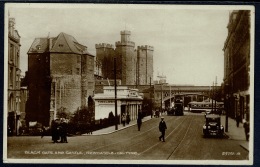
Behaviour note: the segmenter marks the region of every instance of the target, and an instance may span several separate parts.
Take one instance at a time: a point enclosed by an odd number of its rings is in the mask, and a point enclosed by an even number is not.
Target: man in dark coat
[[[245,125],[243,125],[246,137],[246,140],[249,141],[249,139],[250,127],[249,122],[248,122],[245,120],[243,120],[243,124]]]
[[[67,140],[67,123],[64,118],[63,120],[62,118],[61,123],[61,143],[68,143]]]
[[[57,130],[58,126],[58,121],[57,120],[53,120],[51,126],[51,130],[53,143],[57,143],[59,139],[58,128]]]
[[[159,124],[159,131],[161,132],[161,136],[159,138],[160,142],[161,140],[162,138],[164,143],[165,141],[165,131],[167,128],[166,124],[164,120],[164,117],[161,117],[161,120]]]
[[[142,122],[142,115],[140,111],[138,113],[137,123],[138,127],[138,131],[140,131],[141,126]]]

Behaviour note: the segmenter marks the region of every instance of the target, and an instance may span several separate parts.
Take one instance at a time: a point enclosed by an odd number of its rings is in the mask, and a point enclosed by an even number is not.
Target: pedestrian
[[[248,141],[249,141],[249,137],[250,127],[248,122],[244,119],[243,120],[243,125],[245,133],[246,139]]]
[[[126,122],[126,117],[124,112],[122,115],[122,123],[124,127]]]
[[[41,137],[42,139],[45,135],[45,126],[42,125],[41,130]]]
[[[137,123],[138,127],[138,130],[139,132],[142,124],[142,115],[140,111],[140,109],[138,113]]]
[[[161,117],[161,120],[159,124],[159,131],[161,132],[161,136],[159,138],[160,142],[161,140],[162,138],[164,143],[165,141],[165,131],[167,128],[166,124],[164,120],[164,117]]]
[[[58,123],[56,131],[57,129],[56,134],[56,136],[57,140],[61,140],[58,142],[63,142],[61,141],[62,131],[63,131],[61,123],[61,118],[60,120],[59,118]]]
[[[17,122],[17,135],[21,135],[21,132],[22,124],[20,120],[20,118]]]
[[[61,143],[68,143],[67,140],[67,123],[64,118],[61,120]]]
[[[240,117],[240,113],[237,113],[236,120],[236,126],[239,127],[240,120],[241,118]]]
[[[53,143],[57,143],[58,138],[57,135],[57,128],[58,124],[56,120],[53,120],[51,124],[51,129],[52,139]]]
[[[126,123],[129,124],[130,122],[130,116],[128,112],[126,118]]]
[[[157,109],[155,113],[155,117],[158,118],[159,116],[159,110]]]

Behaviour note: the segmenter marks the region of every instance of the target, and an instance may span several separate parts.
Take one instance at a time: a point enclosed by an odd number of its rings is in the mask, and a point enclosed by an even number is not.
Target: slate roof
[[[33,42],[28,52],[29,53],[42,53],[47,51],[48,45],[48,39],[46,38],[36,38]]]
[[[92,55],[87,51],[87,47],[77,42],[77,40],[72,36],[62,32],[56,37],[54,38],[36,38],[32,44],[28,52],[29,53],[42,53],[46,52],[57,53],[71,53]],[[51,46],[49,48],[49,45],[53,45]]]

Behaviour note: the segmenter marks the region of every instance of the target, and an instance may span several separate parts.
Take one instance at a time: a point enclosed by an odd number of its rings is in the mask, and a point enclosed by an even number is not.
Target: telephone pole
[[[117,121],[118,121],[117,114],[117,89],[116,74],[116,68],[117,70],[116,65],[116,58],[114,58],[114,82],[115,96],[115,130],[118,130],[118,126]]]

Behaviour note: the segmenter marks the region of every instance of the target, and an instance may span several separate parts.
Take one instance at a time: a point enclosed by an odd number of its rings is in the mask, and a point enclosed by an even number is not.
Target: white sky
[[[100,43],[109,43],[115,46],[115,42],[120,40],[120,31],[126,29],[132,31],[131,39],[137,46],[142,45],[149,45],[154,46],[154,80],[158,74],[164,74],[167,78],[167,82],[171,84],[211,85],[217,76],[219,86],[223,80],[224,66],[224,54],[222,50],[227,36],[227,27],[229,16],[229,12],[233,9],[212,7],[192,6],[156,5],[83,5],[75,5],[71,4],[60,6],[52,4],[45,5],[25,4],[8,6],[10,17],[14,17],[16,21],[16,27],[21,37],[21,65],[22,75],[27,69],[27,53],[34,39],[38,37],[47,37],[50,32],[50,37],[56,37],[60,32],[64,32],[75,37],[78,42],[88,47],[89,52],[95,55],[95,44]]]

